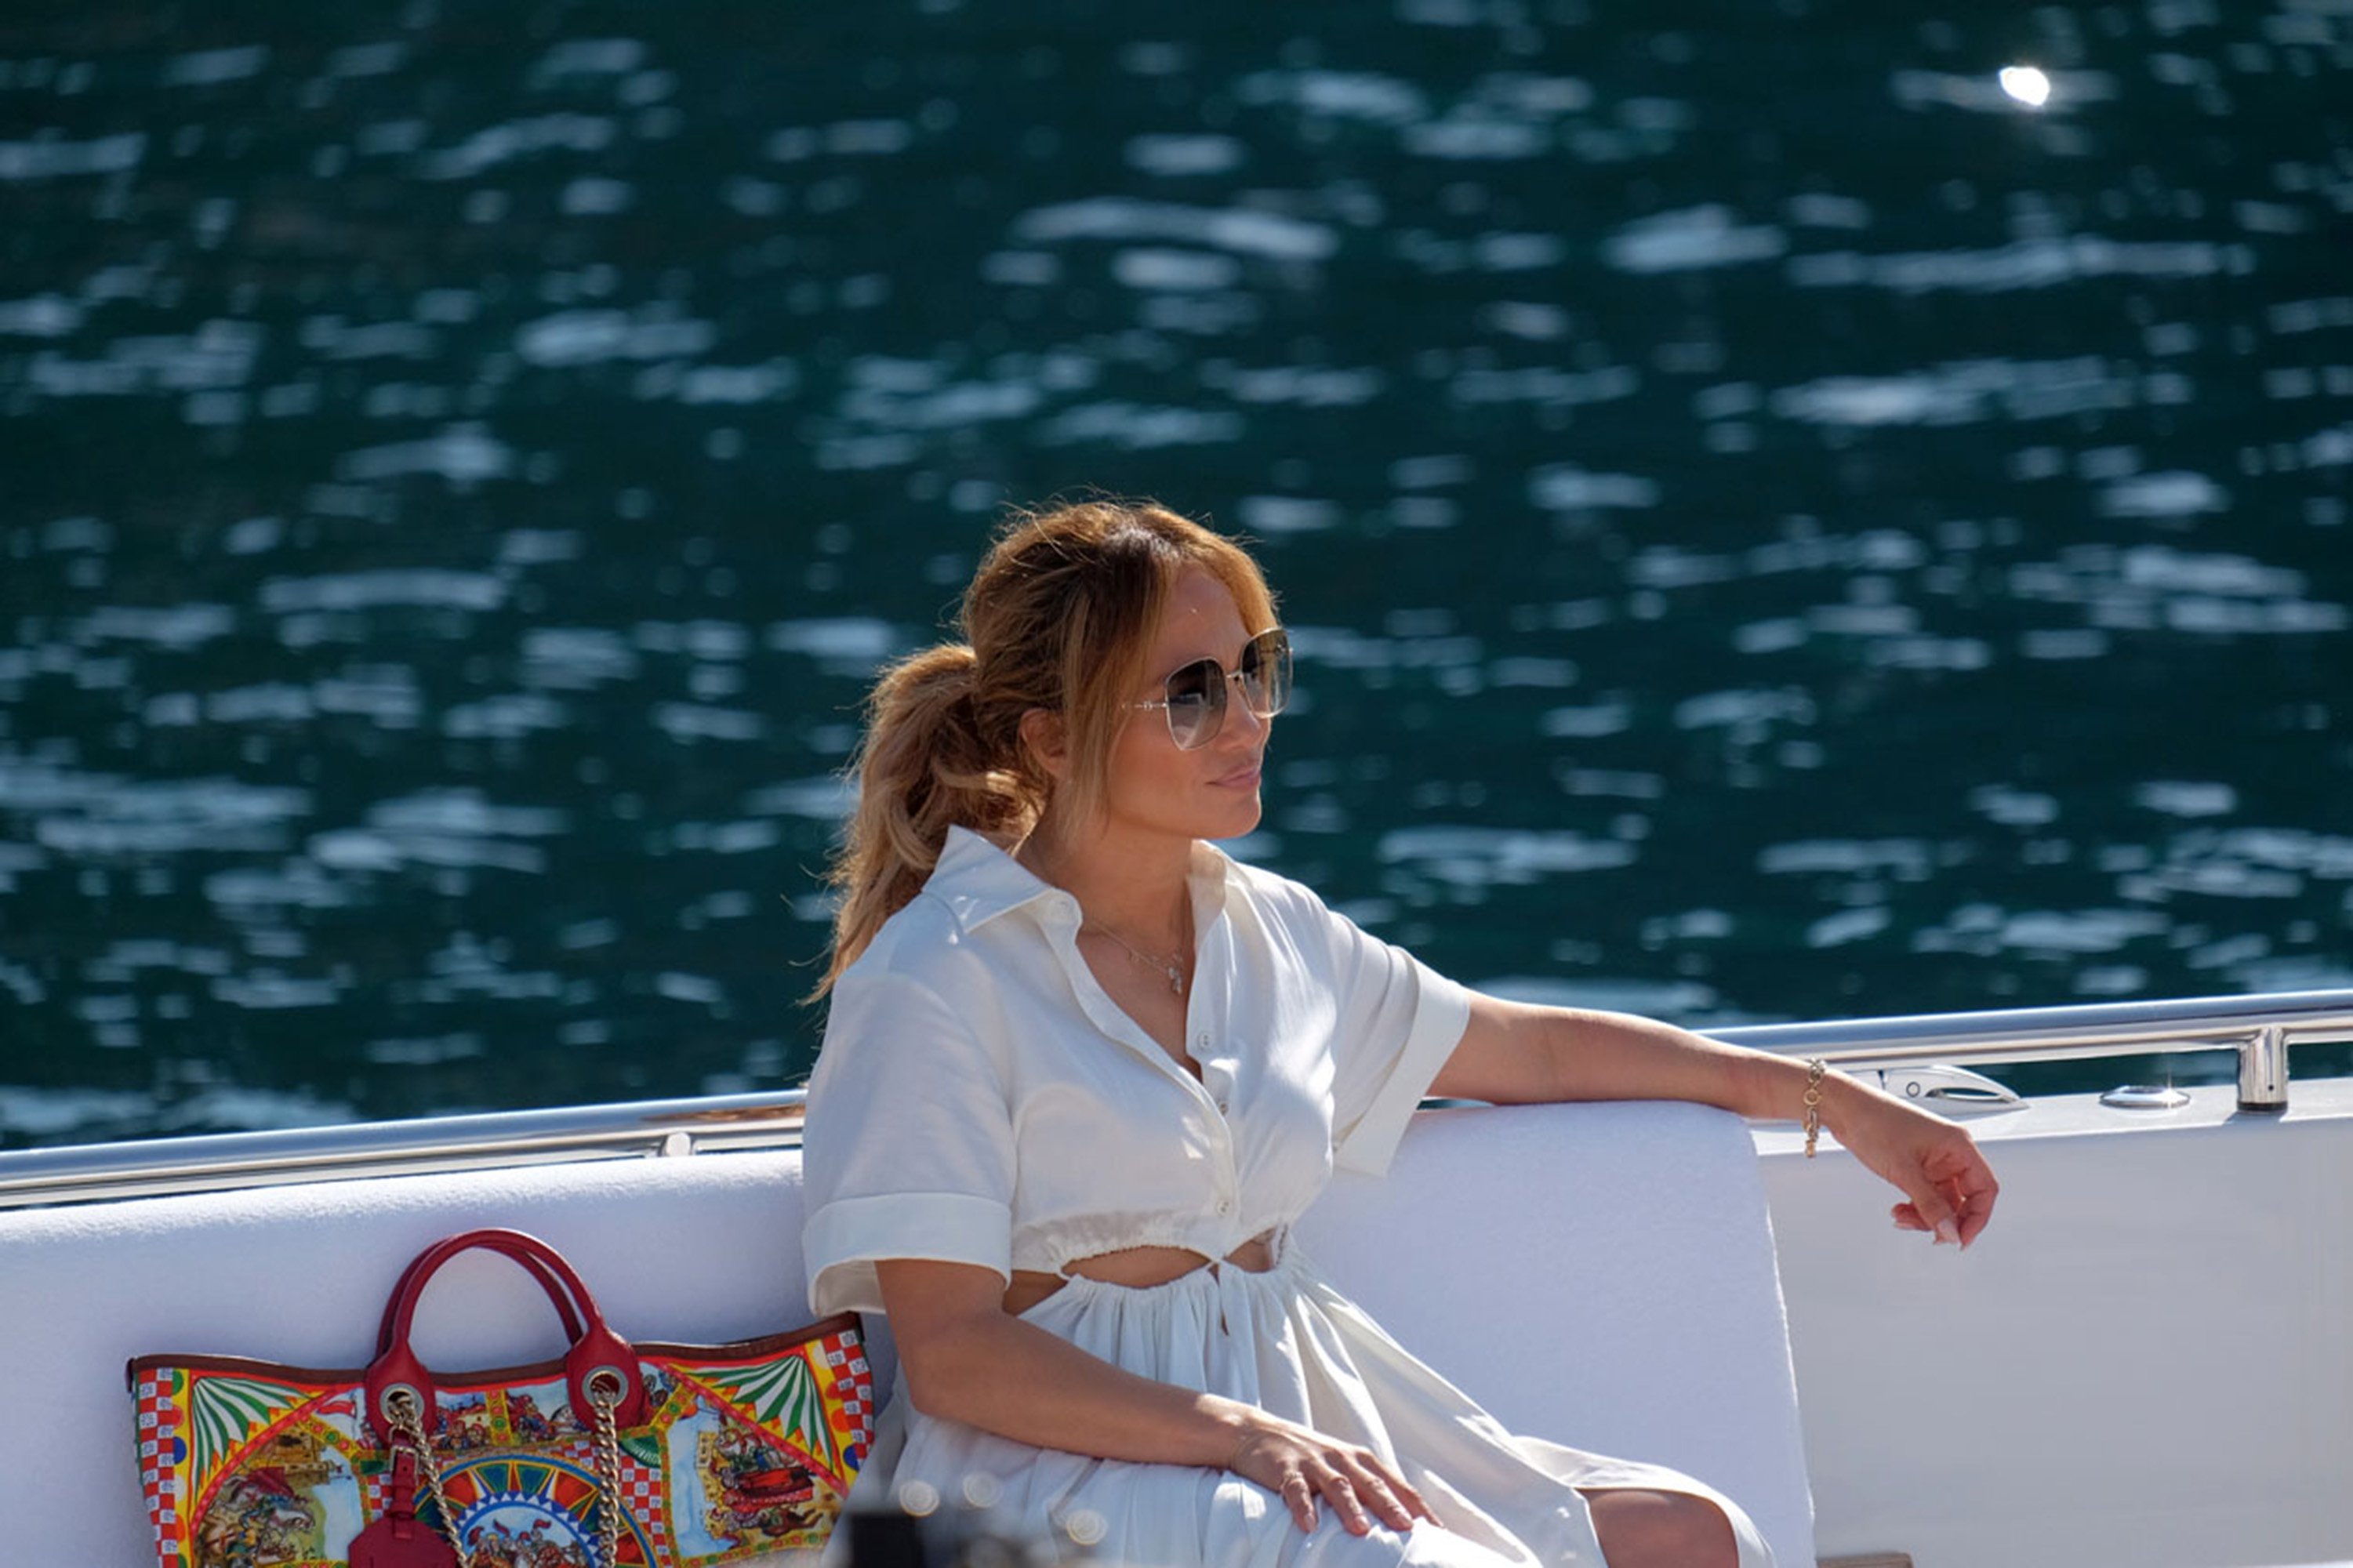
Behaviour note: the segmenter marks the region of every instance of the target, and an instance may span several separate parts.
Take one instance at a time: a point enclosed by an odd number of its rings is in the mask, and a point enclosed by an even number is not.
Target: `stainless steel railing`
[[[801,1134],[805,1098],[797,1090],[0,1152],[0,1208],[130,1198],[323,1180],[482,1169],[578,1160],[684,1156],[712,1152],[795,1146]],[[1735,1027],[1712,1031],[1715,1037],[1784,1055],[1821,1058],[1841,1067],[1893,1067],[1933,1061],[1985,1065],[2228,1048],[2239,1053],[2239,1106],[2250,1112],[2276,1112],[2286,1108],[2289,1050],[2295,1044],[2353,1040],[2353,989]]]
[[[1934,1061],[1982,1065],[2222,1049],[2238,1053],[2238,1106],[2248,1112],[2280,1112],[2287,1106],[2289,1050],[2294,1044],[2353,1040],[2353,989],[2162,1001],[2135,1002],[1742,1027],[1711,1031],[1716,1037],[1783,1055],[1820,1058],[1841,1067],[1889,1067]]]
[[[420,1120],[173,1138],[0,1152],[0,1209],[352,1178],[477,1170],[571,1161],[683,1156],[710,1152],[797,1145],[799,1141],[806,1094],[792,1091],[430,1118]]]

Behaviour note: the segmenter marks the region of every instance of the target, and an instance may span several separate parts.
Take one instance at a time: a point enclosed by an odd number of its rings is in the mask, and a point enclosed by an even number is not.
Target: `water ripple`
[[[849,805],[860,700],[876,669],[939,636],[1003,506],[1101,487],[1155,494],[1254,535],[1300,651],[1300,691],[1277,727],[1264,829],[1238,844],[1449,971],[1531,994],[1703,1018],[1811,1016],[2344,982],[2353,851],[2341,829],[2353,305],[2332,245],[2353,202],[2352,34],[2339,6],[2169,0],[2083,19],[1855,15],[1763,30],[1723,7],[1658,26],[1577,8],[1414,0],[1350,18],[1213,1],[1182,42],[1084,32],[1018,5],[991,30],[934,8],[829,33],[786,7],[718,37],[686,12],[634,10],[625,28],[480,30],[428,7],[326,11],[303,42],[228,27],[169,39],[115,0],[92,0],[69,35],[26,16],[0,24],[0,185],[16,216],[0,268],[0,1142],[771,1086],[805,1071],[820,1014],[799,1008],[834,902],[818,878]],[[1995,60],[2041,71],[2040,107],[2006,91]]]

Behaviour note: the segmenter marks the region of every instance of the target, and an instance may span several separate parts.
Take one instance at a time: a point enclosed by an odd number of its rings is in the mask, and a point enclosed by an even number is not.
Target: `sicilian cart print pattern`
[[[647,1420],[620,1431],[618,1561],[604,1560],[595,1438],[570,1406],[561,1365],[441,1378],[434,1446],[457,1531],[484,1568],[698,1568],[822,1542],[872,1438],[873,1378],[855,1326],[844,1319],[816,1336],[788,1335],[723,1347],[637,1346],[647,1391]],[[310,1372],[248,1360],[143,1357],[132,1369],[142,1481],[163,1568],[342,1568],[352,1538],[384,1512],[389,1453],[364,1418],[360,1373]],[[438,1530],[435,1508],[420,1500],[421,1513]]]

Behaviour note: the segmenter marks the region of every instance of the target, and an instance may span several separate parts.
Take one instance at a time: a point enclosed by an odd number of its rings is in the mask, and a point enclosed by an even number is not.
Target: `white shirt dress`
[[[1745,1512],[1692,1477],[1512,1435],[1324,1281],[1288,1234],[1337,1166],[1384,1172],[1411,1113],[1463,1033],[1470,994],[1333,911],[1303,887],[1199,846],[1191,883],[1198,944],[1186,1039],[1200,1077],[1190,1076],[1107,997],[1076,948],[1080,907],[986,839],[955,829],[928,883],[837,981],[824,1047],[809,1087],[805,1249],[816,1312],[882,1310],[874,1263],[908,1258],[1062,1275],[1074,1260],[1138,1246],[1182,1247],[1214,1260],[1268,1235],[1277,1261],[1270,1271],[1210,1267],[1141,1289],[1074,1276],[1024,1319],[1110,1363],[1159,1382],[1222,1394],[1385,1454],[1422,1493],[1440,1524],[1349,1536],[1327,1504],[1304,1533],[1273,1493],[1223,1469],[1110,1460],[1026,1445],[914,1410],[902,1382],[887,1405],[852,1506],[882,1496],[987,1500],[997,1528],[1057,1544],[1070,1558],[1137,1568],[1380,1568],[1388,1564],[1602,1564],[1580,1488],[1642,1487],[1707,1497],[1732,1520],[1743,1568],[1769,1568],[1770,1555]]]

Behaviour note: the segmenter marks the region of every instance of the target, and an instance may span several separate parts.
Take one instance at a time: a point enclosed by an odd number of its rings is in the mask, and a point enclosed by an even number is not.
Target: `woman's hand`
[[[1316,1524],[1319,1497],[1331,1504],[1345,1528],[1355,1536],[1366,1533],[1375,1519],[1399,1532],[1410,1531],[1416,1519],[1434,1519],[1424,1500],[1388,1461],[1371,1449],[1329,1438],[1306,1427],[1256,1412],[1225,1468],[1278,1494],[1303,1531],[1312,1531]]]
[[[1964,1128],[1851,1079],[1835,1076],[1824,1081],[1823,1123],[1860,1162],[1906,1194],[1891,1211],[1898,1228],[1933,1234],[1938,1244],[1957,1243],[1964,1248],[1975,1240],[1989,1220],[2000,1186],[1970,1133]]]

